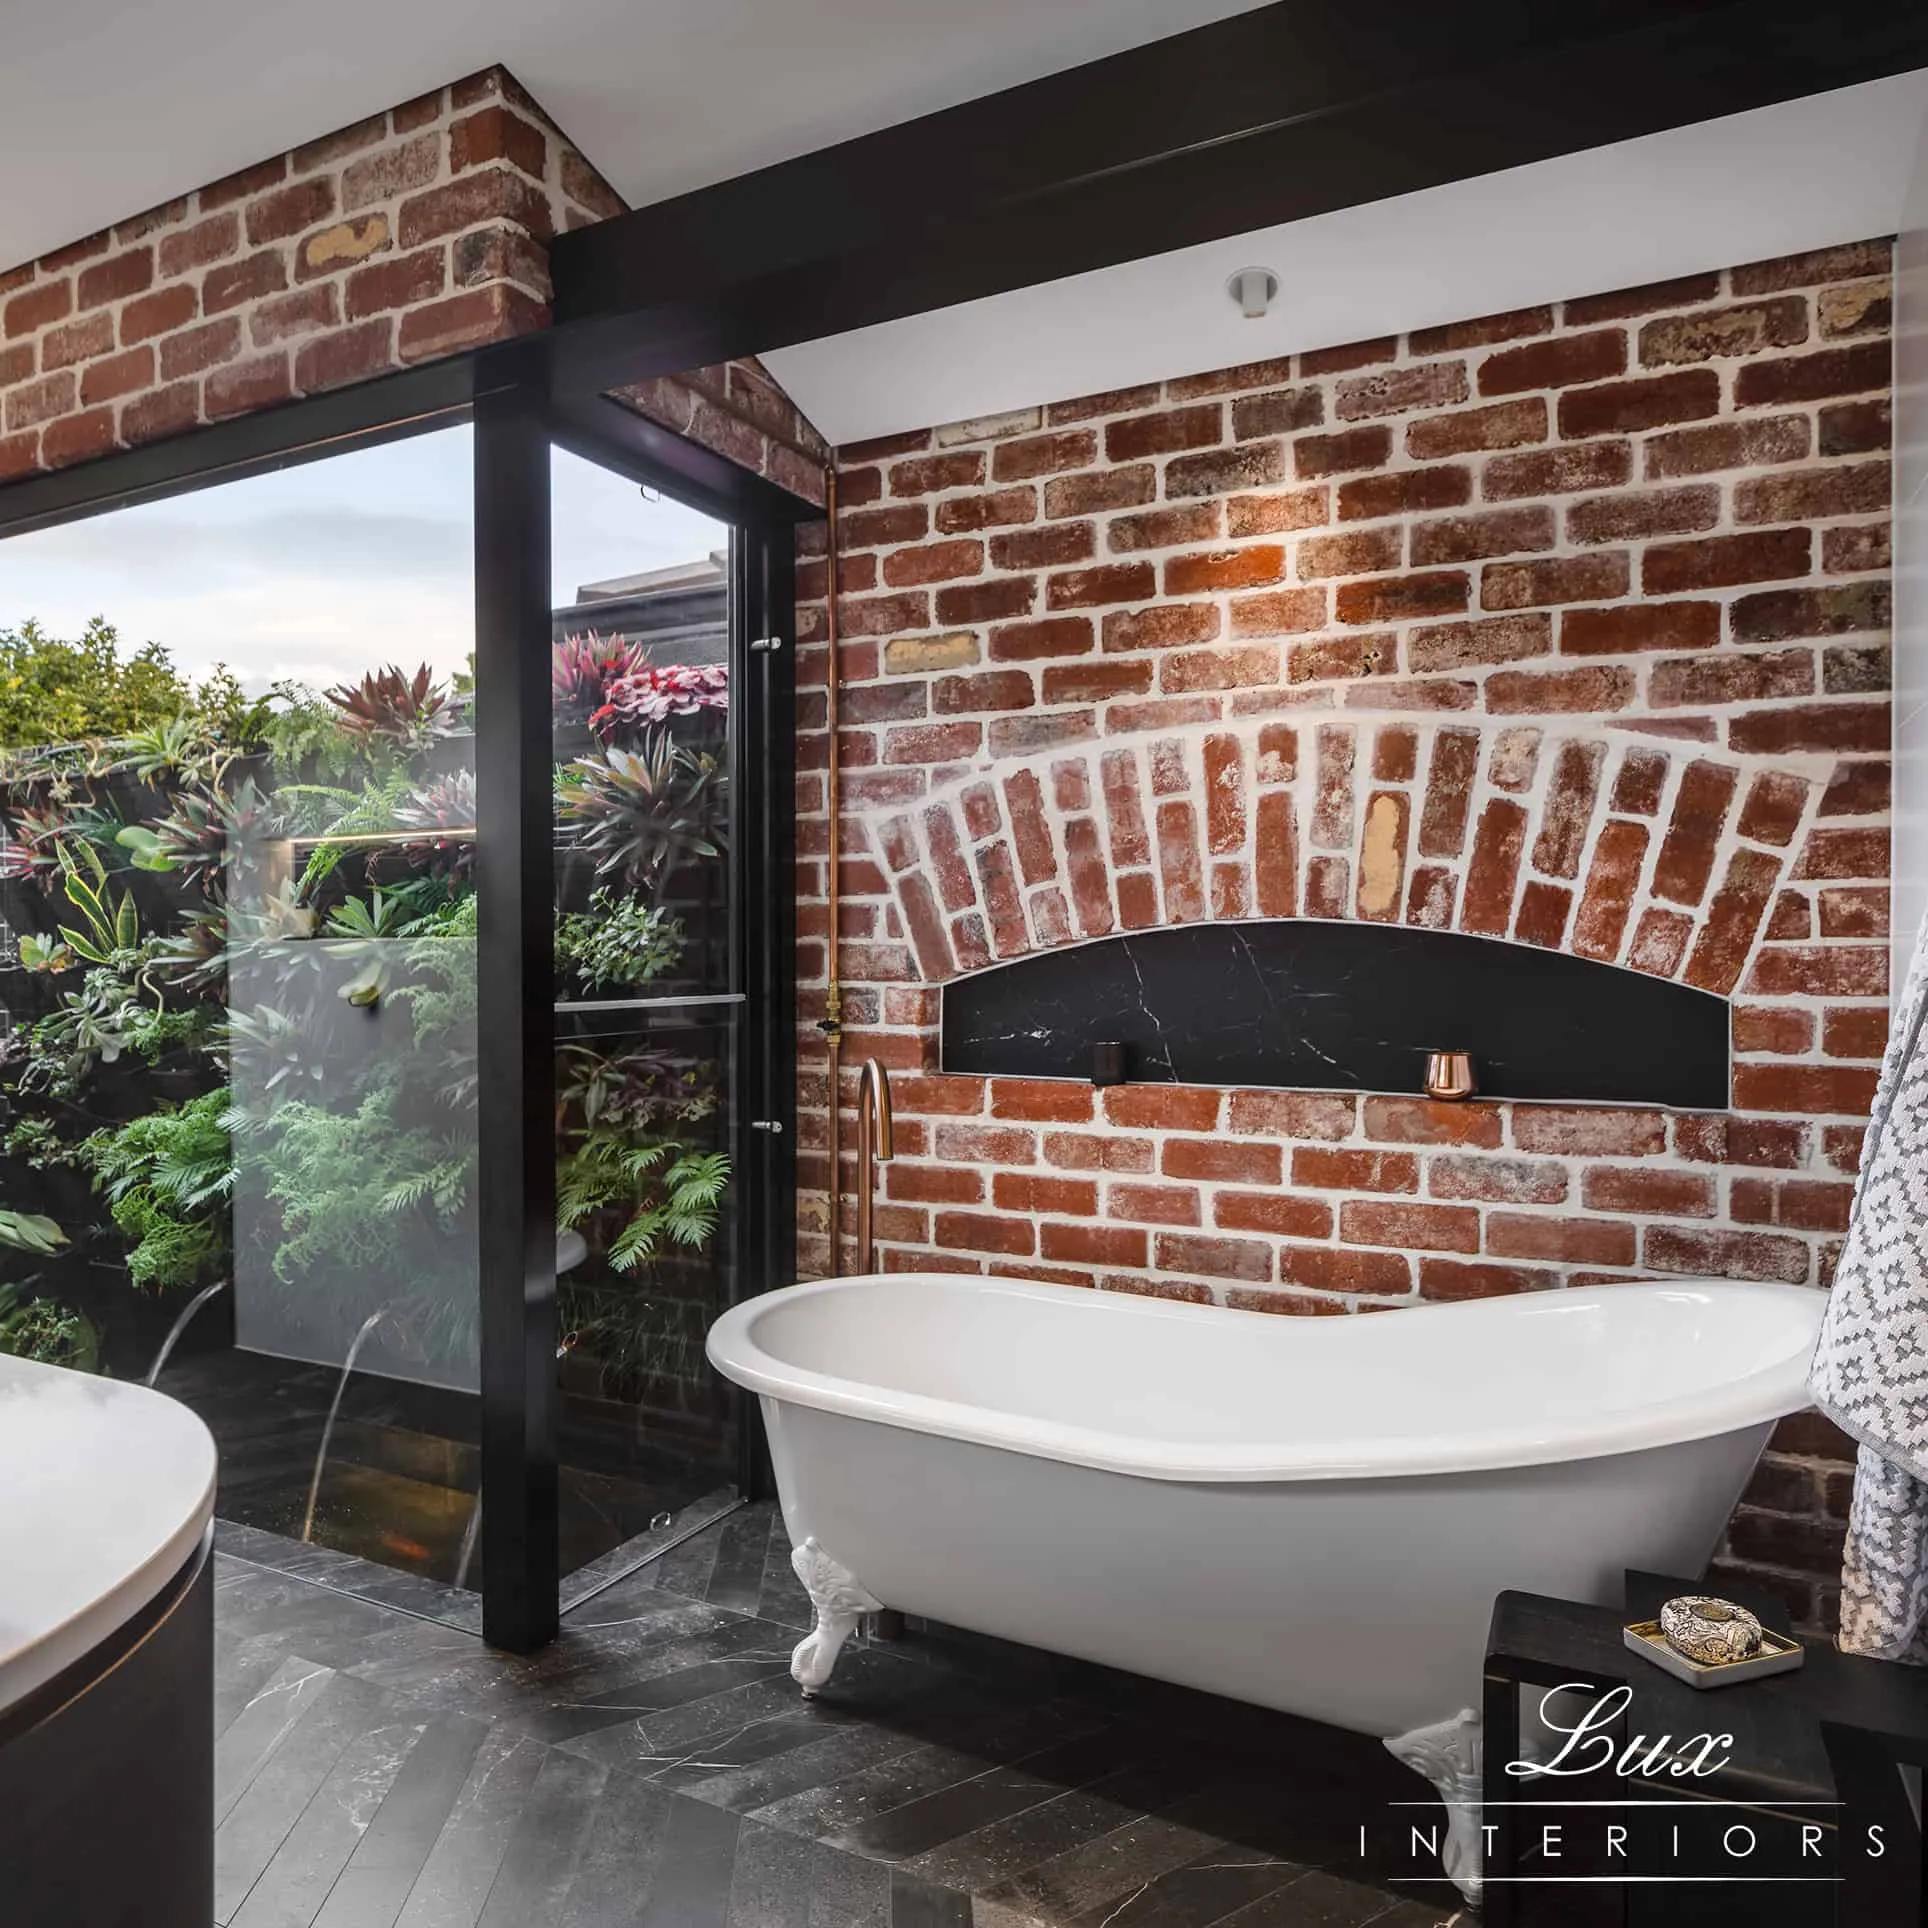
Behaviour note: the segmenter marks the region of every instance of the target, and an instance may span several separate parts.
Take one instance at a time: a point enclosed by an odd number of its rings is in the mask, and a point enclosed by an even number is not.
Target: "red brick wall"
[[[672,432],[698,442],[807,501],[820,505],[825,501],[829,446],[758,360],[753,358],[688,371],[614,391],[615,397]]]
[[[621,203],[511,79],[496,68],[290,151],[0,276],[0,479],[53,468],[528,331],[548,321],[547,239],[558,229],[617,211]]]
[[[1836,1254],[1885,1027],[1888,833],[1888,244],[1876,242],[1036,409],[840,452],[846,1065],[874,1052],[894,1069],[900,1136],[877,1221],[884,1265],[1018,1273],[1282,1312],[1327,1313],[1656,1274],[1826,1282]],[[1733,998],[1734,1109],[1712,1114],[1349,1095],[951,1078],[937,1070],[937,986],[958,972],[1123,928],[1277,914],[1398,920],[1563,947]],[[1731,1548],[1816,1617],[1839,1529],[1833,1441],[1808,1426],[1767,1464]],[[821,1015],[826,949],[822,548],[804,570],[801,926],[806,1025]],[[822,1041],[805,1028],[803,1270],[825,1269]]]
[[[496,67],[300,147],[0,275],[0,484],[540,329],[549,323],[548,243],[556,232],[619,214],[625,205],[508,73]],[[823,443],[758,364],[747,361],[653,384],[622,396],[677,431],[814,500],[822,500]]]

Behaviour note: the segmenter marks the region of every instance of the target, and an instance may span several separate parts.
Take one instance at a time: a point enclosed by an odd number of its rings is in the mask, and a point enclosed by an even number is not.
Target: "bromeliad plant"
[[[677,743],[666,729],[649,735],[637,750],[610,748],[600,757],[577,758],[557,775],[558,816],[573,834],[574,846],[594,858],[597,877],[615,877],[661,902],[678,867],[691,858],[716,858],[724,850],[724,774],[715,755]]]
[[[325,691],[326,699],[340,711],[340,727],[352,737],[406,755],[424,749],[439,735],[446,733],[455,723],[447,686],[435,680],[427,663],[410,675],[392,663],[379,670],[365,674],[359,685],[345,684]]]
[[[570,635],[552,648],[552,698],[555,723],[566,727],[584,725],[608,702],[611,686],[642,669],[645,659],[641,645],[619,638],[606,639],[592,631]]]

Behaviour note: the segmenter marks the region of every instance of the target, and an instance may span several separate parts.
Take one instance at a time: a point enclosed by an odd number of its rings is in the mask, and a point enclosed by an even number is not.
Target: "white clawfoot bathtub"
[[[859,1615],[880,1605],[1377,1735],[1423,1772],[1464,1789],[1478,1746],[1470,1713],[1432,1735],[1411,1733],[1476,1702],[1493,1596],[1504,1587],[1607,1603],[1628,1565],[1698,1576],[1777,1418],[1800,1409],[1824,1296],[1801,1287],[1647,1282],[1414,1308],[1380,1316],[1281,1318],[1024,1281],[913,1273],[801,1284],[742,1303],[715,1323],[707,1349],[716,1369],[761,1397],[786,1526],[819,1616],[792,1669],[807,1692],[823,1684]]]

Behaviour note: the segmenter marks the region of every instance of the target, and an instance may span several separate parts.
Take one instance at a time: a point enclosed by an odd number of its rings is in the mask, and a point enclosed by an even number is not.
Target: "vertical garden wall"
[[[346,640],[366,656],[333,679],[265,678],[253,664],[185,671],[160,647],[132,648],[105,621],[56,639],[0,594],[0,909],[12,934],[0,966],[0,1348],[161,1385],[202,1410],[223,1445],[223,1518],[461,1587],[480,1580],[479,1414],[476,688],[444,634],[433,662],[409,654],[375,598]],[[558,1233],[564,1571],[589,1565],[716,1483],[726,1416],[701,1360],[702,1332],[725,1296],[730,1181],[731,961],[728,668],[684,631],[634,621],[609,633],[570,626],[553,646]]]

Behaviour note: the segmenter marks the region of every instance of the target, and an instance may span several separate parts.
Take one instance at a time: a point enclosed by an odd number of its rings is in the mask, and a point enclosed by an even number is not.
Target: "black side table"
[[[1928,1671],[1841,1655],[1826,1642],[1806,1641],[1805,1665],[1795,1673],[1699,1692],[1639,1659],[1621,1644],[1624,1623],[1655,1617],[1661,1600],[1699,1586],[1667,1576],[1628,1572],[1625,1609],[1601,1608],[1510,1591],[1497,1596],[1489,1637],[1484,1687],[1486,1875],[1483,1915],[1488,1928],[1531,1928],[1542,1922],[1661,1928],[1704,1922],[1735,1928],[1752,1921],[1781,1928],[1913,1928],[1925,1918],[1920,1821],[1905,1792],[1901,1769],[1928,1763]],[[1536,1854],[1544,1824],[1560,1820],[1557,1804],[1592,1802],[1572,1818],[1596,1824],[1620,1811],[1650,1837],[1672,1818],[1651,1804],[1661,1799],[1704,1824],[1713,1803],[1734,1809],[1734,1822],[1796,1842],[1801,1825],[1821,1828],[1824,1847],[1804,1851],[1795,1866],[1803,1881],[1636,1882],[1617,1880],[1612,1860],[1562,1852],[1558,1871]],[[1727,1766],[1707,1777],[1513,1777],[1506,1774],[1523,1704],[1537,1710],[1541,1692],[1571,1682],[1596,1693],[1630,1687],[1621,1738],[1671,1736],[1676,1750],[1703,1731],[1733,1734]],[[1749,1595],[1742,1600],[1776,1631],[1787,1631],[1784,1611],[1774,1601]],[[1870,1852],[1869,1828],[1879,1829],[1879,1853]]]

